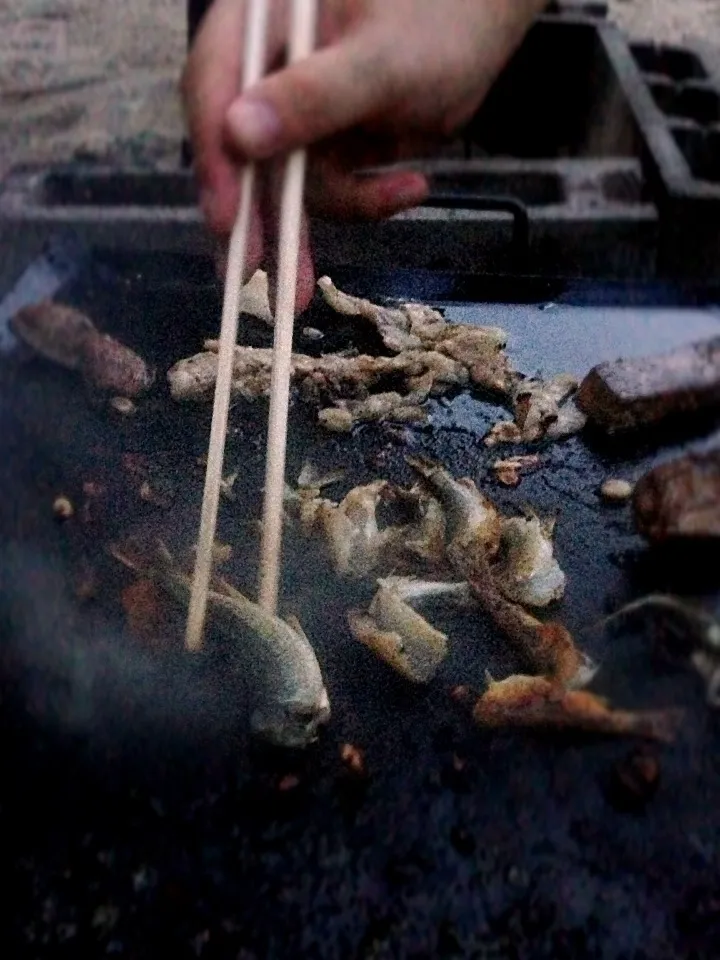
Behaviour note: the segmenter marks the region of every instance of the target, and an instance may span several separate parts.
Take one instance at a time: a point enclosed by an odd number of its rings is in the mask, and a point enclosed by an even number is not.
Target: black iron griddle
[[[661,763],[661,790],[642,812],[620,811],[609,787],[614,766],[638,747],[627,741],[478,731],[448,693],[457,682],[481,686],[486,668],[499,677],[517,664],[484,618],[440,610],[434,621],[451,632],[452,654],[429,690],[411,690],[349,637],[343,611],[371,594],[339,585],[319,552],[287,534],[282,597],[315,642],[332,700],[333,720],[317,747],[301,758],[257,749],[243,733],[243,679],[220,647],[198,665],[179,654],[152,655],[124,637],[119,591],[132,578],[103,553],[103,545],[134,527],[161,533],[172,546],[188,546],[197,529],[211,408],[173,405],[161,373],[217,331],[221,300],[211,264],[197,258],[67,251],[59,269],[36,263],[22,282],[89,312],[100,326],[134,346],[161,371],[158,387],[133,418],[118,418],[86,396],[75,376],[13,350],[0,356],[1,489],[0,512],[0,621],[5,772],[0,789],[6,898],[4,939],[8,957],[70,956],[288,958],[504,957],[521,958],[711,958],[720,942],[720,728],[705,705],[702,683],[691,671],[668,659],[648,626],[601,634],[588,629],[605,613],[651,589],[681,590],[718,608],[718,568],[711,558],[652,555],[634,533],[629,509],[601,506],[596,489],[609,474],[637,478],[658,460],[715,443],[717,423],[630,447],[580,437],[542,450],[543,467],[511,492],[492,484],[482,436],[503,411],[464,395],[433,404],[431,425],[418,429],[367,426],[344,438],[321,432],[300,402],[291,411],[288,479],[296,478],[305,458],[349,471],[333,496],[379,475],[408,482],[407,451],[436,457],[457,475],[470,475],[509,511],[528,501],[540,513],[558,512],[557,552],[570,582],[556,615],[603,666],[593,687],[628,707],[684,706],[688,717],[675,746],[648,749]],[[601,359],[661,349],[718,331],[718,288],[387,272],[334,272],[339,287],[370,298],[419,298],[445,309],[448,318],[506,326],[512,358],[524,372],[583,372]],[[236,402],[225,463],[239,469],[234,501],[222,505],[218,536],[237,549],[226,575],[242,588],[254,591],[267,406]],[[378,344],[317,301],[297,324],[296,349],[377,348]],[[109,491],[86,522],[55,523],[50,505],[60,492],[80,506],[87,481]],[[128,452],[149,458],[153,484],[173,499],[167,510],[143,502],[121,459]],[[360,782],[347,775],[338,754],[345,741],[365,750],[368,778]],[[102,584],[96,600],[79,605],[73,586],[90,566]],[[248,322],[246,342],[269,343],[268,332]],[[305,325],[326,331],[322,342],[303,339]]]

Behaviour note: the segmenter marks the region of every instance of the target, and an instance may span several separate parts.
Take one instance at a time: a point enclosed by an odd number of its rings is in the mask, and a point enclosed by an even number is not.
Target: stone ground
[[[175,160],[183,123],[177,97],[177,81],[185,53],[185,0],[127,0],[121,3],[99,3],[95,0],[0,0],[0,175],[17,162],[63,160],[81,149],[101,154],[124,145],[127,151]],[[678,41],[700,37],[720,45],[720,0],[613,0],[613,17],[634,36]]]

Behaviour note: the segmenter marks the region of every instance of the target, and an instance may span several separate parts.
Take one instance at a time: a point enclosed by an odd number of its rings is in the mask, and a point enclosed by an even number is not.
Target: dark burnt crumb
[[[461,856],[468,857],[472,856],[475,852],[476,848],[476,840],[467,830],[460,826],[456,825],[450,830],[450,842],[452,846]]]
[[[441,958],[460,957],[466,955],[461,941],[452,924],[448,921],[443,921],[438,928],[438,934],[436,948],[436,955]]]
[[[464,757],[454,752],[449,759],[443,763],[441,770],[441,782],[442,786],[455,792],[460,793],[465,793],[469,791],[470,787],[469,775],[470,769],[469,765]]]
[[[149,459],[145,455],[138,453],[127,452],[122,454],[121,463],[123,471],[132,476],[137,478],[144,479],[149,476],[151,467]]]
[[[141,484],[138,492],[141,500],[161,509],[168,509],[173,503],[175,492],[172,486],[166,482],[158,479],[153,481],[145,480]]]
[[[340,754],[343,765],[346,771],[354,777],[359,778],[365,778],[367,775],[364,754],[360,749],[349,743],[346,743],[341,746]]]
[[[656,756],[647,750],[637,750],[627,755],[613,766],[608,780],[606,794],[611,805],[622,812],[638,812],[644,809],[654,797],[659,789],[661,777],[660,765]]]
[[[278,781],[277,788],[280,793],[287,793],[296,790],[301,784],[300,778],[294,774],[287,774]]]
[[[682,905],[676,912],[676,925],[679,932],[687,937],[693,937],[700,936],[708,942],[720,940],[720,889],[716,884],[712,884],[708,887],[696,887],[687,894]]]
[[[85,481],[83,484],[83,502],[81,506],[79,515],[81,521],[85,526],[101,520],[102,516],[103,501],[105,500],[107,490],[104,485],[95,481]]]
[[[99,593],[100,588],[98,575],[96,569],[88,562],[84,560],[80,565],[74,581],[74,594],[80,603],[86,603],[96,599]]]
[[[450,697],[455,703],[461,706],[469,706],[477,700],[478,695],[468,685],[457,685],[450,690]]]

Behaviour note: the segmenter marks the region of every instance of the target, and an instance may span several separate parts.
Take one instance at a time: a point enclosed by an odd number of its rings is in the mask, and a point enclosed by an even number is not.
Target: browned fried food
[[[142,358],[132,350],[109,335],[99,333],[85,340],[79,367],[87,382],[99,390],[128,398],[135,398],[146,392],[154,383],[154,374]]]
[[[595,670],[589,660],[577,647],[570,632],[559,623],[543,623],[528,613],[518,604],[512,602],[503,596],[493,577],[489,564],[485,562],[485,573],[468,578],[469,585],[482,608],[507,638],[530,669],[564,686],[581,686],[588,682]]]
[[[498,482],[503,486],[516,487],[520,484],[522,475],[535,469],[540,465],[540,459],[538,455],[526,455],[513,457],[503,460],[499,460],[493,463],[492,469]]]
[[[135,581],[123,590],[121,600],[129,633],[134,641],[159,650],[168,644],[170,634],[170,618],[166,601],[158,585],[152,580],[143,578]]]
[[[550,728],[560,730],[575,730],[615,736],[627,736],[672,743],[682,717],[682,712],[674,709],[659,711],[628,711],[615,709],[599,697],[586,691],[569,691],[543,677],[512,676],[500,682],[491,682],[488,689],[475,706],[472,716],[479,725],[492,728],[512,727],[527,728]]]

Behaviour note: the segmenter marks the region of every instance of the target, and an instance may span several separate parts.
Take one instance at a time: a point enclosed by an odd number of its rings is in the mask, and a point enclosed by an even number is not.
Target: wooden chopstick
[[[255,183],[255,164],[248,164],[244,168],[241,179],[239,209],[230,240],[219,343],[218,367],[199,534],[185,640],[187,650],[196,651],[202,647],[209,584],[212,570],[212,556],[217,520],[231,390],[234,355],[237,337],[240,300],[249,234],[252,200]],[[242,90],[248,89],[262,78],[265,67],[269,0],[250,0],[247,13]]]
[[[283,503],[291,361],[303,196],[306,166],[305,150],[296,150],[287,159],[283,182],[279,231],[279,247],[273,363],[271,379],[266,465],[258,598],[260,605],[273,614],[276,610],[279,587],[283,518]],[[294,62],[310,55],[314,46],[317,17],[317,0],[293,0],[288,61]]]

